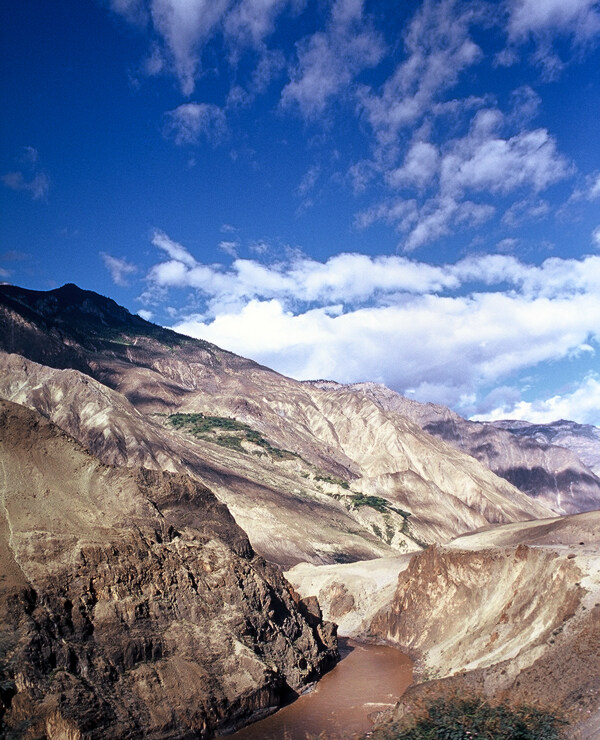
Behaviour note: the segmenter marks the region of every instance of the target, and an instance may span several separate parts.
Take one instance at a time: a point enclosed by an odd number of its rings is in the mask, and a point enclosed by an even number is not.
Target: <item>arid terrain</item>
[[[600,706],[600,483],[594,471],[595,431],[569,426],[569,447],[557,444],[557,429],[528,435],[502,425],[473,424],[440,407],[414,403],[376,384],[345,386],[323,381],[298,382],[204,342],[184,337],[135,317],[110,300],[71,285],[46,293],[0,286],[1,609],[0,718],[6,732],[31,738],[162,737],[209,737],[275,708],[288,696],[303,690],[337,660],[334,621],[343,635],[396,644],[416,659],[418,682],[395,711],[398,716],[423,694],[470,688],[496,699],[540,702],[568,714],[579,737],[590,737]]]

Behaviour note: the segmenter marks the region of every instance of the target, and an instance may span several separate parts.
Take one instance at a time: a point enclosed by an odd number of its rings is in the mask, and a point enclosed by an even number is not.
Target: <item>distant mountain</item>
[[[584,512],[600,508],[600,479],[593,469],[600,459],[600,429],[563,421],[548,425],[538,425],[512,421],[488,423],[468,421],[446,407],[430,403],[421,403],[408,399],[381,385],[373,383],[362,383],[345,387],[374,401],[385,411],[392,411],[411,419],[425,431],[470,455],[528,495],[544,502],[557,514]],[[328,388],[333,389],[337,385],[329,383]]]
[[[533,424],[527,421],[503,420],[503,421],[490,422],[495,426],[510,432],[518,437],[528,438],[545,445],[557,445],[571,450],[587,466],[597,475],[600,475],[600,428],[592,425],[563,420],[545,424]]]

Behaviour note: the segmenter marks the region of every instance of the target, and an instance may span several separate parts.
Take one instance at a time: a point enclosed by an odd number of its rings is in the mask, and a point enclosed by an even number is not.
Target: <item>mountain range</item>
[[[572,618],[583,598],[582,553],[575,564],[550,553],[516,549],[531,545],[532,528],[516,539],[505,567],[468,549],[460,557],[455,550],[474,532],[491,533],[568,514],[584,517],[600,507],[600,430],[567,422],[550,425],[468,422],[445,407],[411,401],[372,382],[346,386],[329,381],[299,382],[215,346],[149,323],[108,299],[70,284],[47,293],[0,285],[0,376],[2,467],[2,642],[1,719],[10,732],[46,732],[47,737],[101,737],[109,729],[113,736],[177,738],[193,733],[206,737],[258,717],[318,678],[337,659],[334,620],[348,633],[400,643],[431,668],[428,651],[446,672],[489,669],[482,656],[489,620],[509,620],[512,632],[498,631],[498,661],[513,660],[515,645],[531,662],[540,659],[539,639]],[[398,617],[425,587],[423,578],[410,576],[421,566],[431,579],[447,572],[453,562],[453,582],[476,570],[479,578],[505,582],[507,569],[516,575],[506,589],[523,587],[531,600],[541,577],[555,583],[547,618],[524,631],[518,627],[524,606],[509,606],[483,619],[481,642],[461,651],[456,633],[442,636],[454,655],[440,660],[433,606],[416,610],[413,625],[425,625],[420,641],[408,636]],[[451,612],[452,606],[447,578],[438,602]]]

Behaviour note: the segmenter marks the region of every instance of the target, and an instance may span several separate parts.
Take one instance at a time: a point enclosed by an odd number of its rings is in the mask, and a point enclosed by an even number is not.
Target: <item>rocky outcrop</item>
[[[399,573],[407,568],[412,556],[405,555],[392,558],[381,558],[345,564],[325,565],[318,566],[308,563],[301,563],[286,572],[285,576],[297,591],[306,597],[313,595],[317,597],[325,619],[332,620],[337,624],[340,636],[364,638],[375,616],[390,605],[396,591]]]
[[[552,632],[574,614],[583,592],[576,584],[583,576],[572,562],[553,553],[521,545],[515,548],[502,548],[466,551],[433,547],[413,558],[407,569],[399,575],[397,589],[390,608],[383,610],[371,623],[371,632],[420,656],[425,669],[441,676],[491,665],[521,654],[519,669],[523,669],[526,651],[532,659],[536,646],[548,640]]]
[[[184,475],[109,467],[100,463],[63,432],[36,413],[4,401],[0,405],[0,609],[1,625],[0,714],[5,732],[24,738],[172,738],[207,737],[278,706],[285,697],[301,690],[336,662],[337,652],[334,626],[323,622],[312,601],[305,604],[273,566],[255,555],[247,538],[226,509],[204,486]]]
[[[595,468],[600,460],[600,430],[588,425],[580,425],[564,421],[546,425],[533,425],[526,422],[470,422],[446,407],[430,403],[421,403],[408,399],[381,385],[373,383],[361,383],[345,387],[337,386],[338,391],[350,389],[372,400],[385,410],[392,411],[407,417],[420,426],[423,430],[470,455],[529,496],[545,503],[557,514],[572,514],[600,508],[600,479]]]
[[[398,719],[415,704],[443,695],[485,694],[489,699],[540,705],[567,718],[573,723],[572,737],[584,738],[577,727],[583,722],[595,727],[600,717],[600,511],[547,521],[511,525],[463,537],[443,548],[433,547],[414,557],[407,569],[399,574],[397,590],[391,603],[372,620],[370,631],[373,638],[386,639],[413,653],[420,667],[420,683],[408,691],[392,715]]]

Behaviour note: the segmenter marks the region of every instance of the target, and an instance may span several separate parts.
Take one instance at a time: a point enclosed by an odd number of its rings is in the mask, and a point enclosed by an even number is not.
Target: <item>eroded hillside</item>
[[[405,417],[353,392],[299,383],[242,358],[144,322],[96,295],[68,286],[46,294],[11,288],[3,300],[4,347],[36,359],[44,346],[44,363],[58,368],[77,367],[100,382],[105,390],[55,372],[37,370],[5,355],[3,397],[40,409],[107,462],[185,470],[209,485],[228,506],[259,552],[286,566],[305,560],[319,563],[363,559],[419,549],[422,544],[448,541],[457,535],[486,525],[548,516],[550,511],[489,471],[471,457],[432,437]],[[200,415],[245,425],[260,445],[240,434],[210,430],[194,435],[185,423],[174,429],[170,422],[175,415],[192,420]]]

